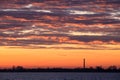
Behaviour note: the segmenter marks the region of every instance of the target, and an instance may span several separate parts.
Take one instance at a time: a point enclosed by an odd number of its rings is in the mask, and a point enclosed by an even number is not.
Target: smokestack
[[[83,62],[83,69],[87,68],[86,67],[86,62],[84,57]]]

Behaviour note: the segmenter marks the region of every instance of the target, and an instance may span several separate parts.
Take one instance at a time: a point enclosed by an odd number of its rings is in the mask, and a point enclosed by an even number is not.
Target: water
[[[0,73],[0,80],[120,80],[120,73],[58,73],[52,72],[54,73],[50,72],[52,73],[41,73],[43,72],[39,73],[35,73],[31,72],[33,73]]]

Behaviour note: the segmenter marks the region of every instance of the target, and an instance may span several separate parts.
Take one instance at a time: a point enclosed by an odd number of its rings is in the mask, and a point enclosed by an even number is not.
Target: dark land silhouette
[[[0,69],[0,72],[120,72],[120,68],[118,68],[115,66],[109,66],[108,68],[104,68],[101,66],[96,66],[96,68],[91,67],[89,68],[84,68],[86,67],[80,68],[25,68],[21,66],[17,66],[15,67],[14,65],[14,67],[7,69],[8,68],[4,69]]]
[[[25,68],[22,66],[14,66],[11,68],[0,69],[0,72],[120,72],[120,68],[117,68],[115,65],[111,66],[107,67],[109,68],[104,68],[101,66],[97,66],[94,68],[92,67],[86,68],[86,60],[87,59],[83,58],[83,67],[81,68]]]

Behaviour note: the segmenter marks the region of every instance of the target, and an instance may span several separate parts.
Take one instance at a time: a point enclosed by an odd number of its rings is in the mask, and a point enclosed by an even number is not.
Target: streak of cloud
[[[118,0],[101,0],[103,1],[97,0],[48,0],[50,1],[42,0],[3,0],[1,1],[0,2],[0,45],[3,46],[14,46],[26,48],[55,48],[60,49],[58,48],[67,49],[113,49],[117,50],[120,49],[120,7],[119,5],[120,1]]]

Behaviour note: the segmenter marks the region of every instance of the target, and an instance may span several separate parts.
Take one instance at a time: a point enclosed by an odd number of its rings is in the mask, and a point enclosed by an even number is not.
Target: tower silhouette
[[[83,62],[83,69],[87,68],[86,67],[86,61],[84,57]]]

